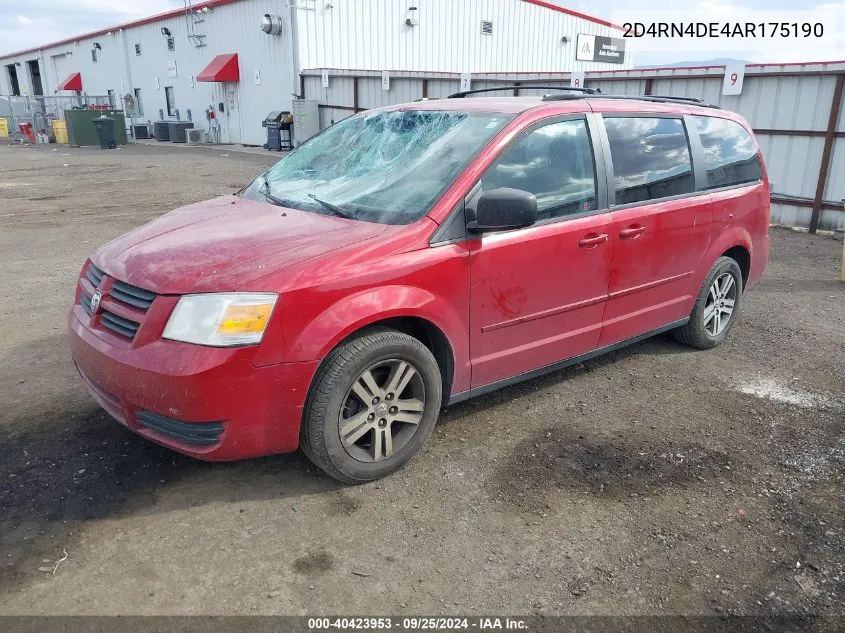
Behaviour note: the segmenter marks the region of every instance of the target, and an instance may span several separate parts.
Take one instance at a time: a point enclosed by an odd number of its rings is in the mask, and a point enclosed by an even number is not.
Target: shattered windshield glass
[[[366,113],[343,120],[288,154],[244,190],[245,197],[293,208],[388,224],[405,224],[422,217],[463,170],[472,158],[512,117],[506,114],[411,110]]]

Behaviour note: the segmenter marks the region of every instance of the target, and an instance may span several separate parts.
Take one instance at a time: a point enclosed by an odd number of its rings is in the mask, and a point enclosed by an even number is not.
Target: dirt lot
[[[0,147],[0,613],[111,614],[333,613],[354,614],[452,613],[581,614],[845,613],[845,285],[837,280],[841,244],[829,239],[774,229],[771,263],[726,345],[709,352],[691,351],[664,335],[595,361],[455,407],[445,413],[426,451],[406,469],[383,481],[350,489],[333,483],[298,454],[231,464],[205,464],[173,454],[130,434],[94,406],[74,371],[66,344],[65,320],[79,267],[100,244],[174,207],[231,191],[278,157],[216,150],[142,146],[113,150]]]

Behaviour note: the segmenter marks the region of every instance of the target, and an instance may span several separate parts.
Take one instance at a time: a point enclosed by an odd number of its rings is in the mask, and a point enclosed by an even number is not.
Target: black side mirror
[[[476,219],[467,223],[467,230],[473,233],[478,233],[523,228],[531,225],[536,221],[537,213],[537,201],[534,195],[526,191],[509,188],[499,188],[490,191],[484,192],[479,199],[476,208]]]

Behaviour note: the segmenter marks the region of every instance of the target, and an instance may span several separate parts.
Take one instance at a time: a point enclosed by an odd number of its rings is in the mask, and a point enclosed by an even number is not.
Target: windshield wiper
[[[356,214],[348,211],[331,203],[325,201],[312,194],[308,194],[309,197],[331,211],[336,215],[348,219],[356,219]]]
[[[263,185],[261,193],[265,196],[266,199],[276,205],[285,207],[289,207],[288,202],[272,194],[269,181],[265,173],[262,177],[264,185]]]

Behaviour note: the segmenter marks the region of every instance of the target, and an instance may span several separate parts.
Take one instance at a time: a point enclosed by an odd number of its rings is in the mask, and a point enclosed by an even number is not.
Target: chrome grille
[[[101,314],[101,322],[103,326],[130,339],[134,337],[141,324],[119,316],[104,309]]]
[[[122,281],[114,279],[109,289],[108,296],[117,303],[107,303],[101,304],[99,325],[121,336],[133,340],[140,326],[144,315],[136,311],[147,312],[158,294]],[[89,261],[83,276],[93,285],[95,289],[99,289],[108,277],[104,271]],[[79,294],[80,298],[79,303],[89,317],[93,316],[93,311],[91,305],[91,296],[83,284]],[[119,303],[129,307],[132,318],[115,313]]]
[[[157,295],[153,292],[145,290],[127,283],[120,281],[115,281],[112,286],[109,294],[116,299],[123,302],[146,311],[150,306]]]
[[[90,317],[92,315],[91,298],[83,292],[80,295],[80,304]]]
[[[95,288],[100,285],[105,275],[104,271],[100,269],[92,263],[90,263],[86,271],[86,276],[89,281],[93,284]]]

